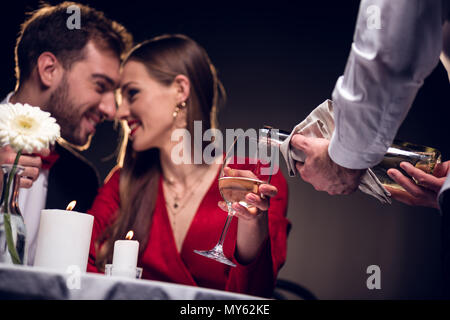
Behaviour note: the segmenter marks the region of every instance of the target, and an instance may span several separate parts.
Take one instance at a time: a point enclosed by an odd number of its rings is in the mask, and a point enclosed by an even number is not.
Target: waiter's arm
[[[344,74],[338,79],[333,94],[336,127],[329,146],[329,155],[334,162],[343,167],[354,169],[363,169],[371,167],[380,162],[395,136],[399,127],[406,116],[418,91],[424,80],[437,65],[442,46],[442,0],[363,0],[361,3],[353,43]]]

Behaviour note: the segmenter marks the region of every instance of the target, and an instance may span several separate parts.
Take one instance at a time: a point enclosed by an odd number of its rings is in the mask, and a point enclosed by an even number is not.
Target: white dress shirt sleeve
[[[346,168],[361,169],[372,167],[381,161],[386,151],[391,144],[415,97],[424,80],[437,65],[442,46],[442,28],[443,0],[362,0],[360,6],[354,38],[344,74],[338,79],[333,94],[336,127],[329,146],[329,154],[333,161]]]

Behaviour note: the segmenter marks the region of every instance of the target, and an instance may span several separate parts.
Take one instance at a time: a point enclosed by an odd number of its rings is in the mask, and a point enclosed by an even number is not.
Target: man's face
[[[81,146],[86,144],[94,133],[96,125],[105,118],[113,119],[116,111],[115,91],[119,82],[119,72],[120,62],[118,57],[110,51],[100,50],[95,47],[92,42],[88,42],[85,48],[85,58],[74,63],[69,70],[65,72],[62,80],[49,99],[48,110],[57,121],[61,128],[61,136],[70,143]]]

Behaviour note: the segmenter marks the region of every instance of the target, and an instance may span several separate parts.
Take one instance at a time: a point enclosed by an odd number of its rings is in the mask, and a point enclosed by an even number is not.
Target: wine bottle
[[[400,140],[394,140],[393,144],[388,149],[382,161],[377,165],[371,168],[377,177],[383,185],[388,186],[402,190],[405,190],[387,175],[387,171],[392,168],[399,169],[405,176],[409,176],[400,166],[400,162],[408,162],[427,173],[432,174],[436,165],[441,162],[441,155],[440,151],[434,148],[402,141]],[[269,144],[278,146],[289,137],[290,133],[286,131],[275,129],[269,126],[265,126],[260,131]]]
[[[398,184],[388,176],[387,171],[392,168],[398,169],[406,176],[410,177],[404,170],[400,168],[400,162],[409,162],[417,168],[429,174],[432,174],[436,165],[441,162],[441,155],[440,151],[434,148],[402,141],[400,140],[394,140],[393,145],[388,150],[383,159],[379,164],[372,168],[373,171],[383,185],[398,189],[405,191],[403,187]],[[418,183],[414,178],[413,180]]]

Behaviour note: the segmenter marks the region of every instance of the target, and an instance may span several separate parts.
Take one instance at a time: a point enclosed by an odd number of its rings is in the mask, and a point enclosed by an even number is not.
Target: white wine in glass
[[[251,206],[245,202],[245,196],[249,193],[253,193],[258,194],[258,189],[260,185],[265,182],[258,179],[243,177],[221,177],[218,182],[219,186],[219,190],[221,194],[227,205],[232,205],[235,201],[247,207]]]

